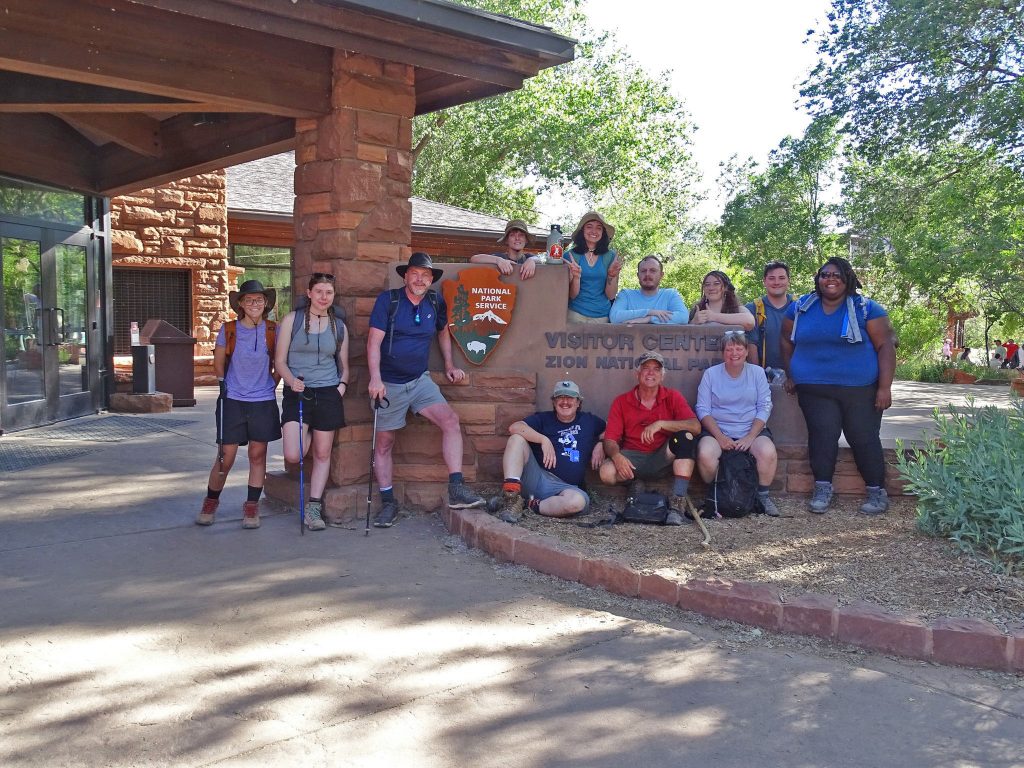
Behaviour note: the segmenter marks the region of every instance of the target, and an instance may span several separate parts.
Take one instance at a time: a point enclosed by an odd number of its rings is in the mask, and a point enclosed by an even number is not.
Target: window
[[[169,270],[149,268],[132,268],[114,267],[113,272],[114,335],[114,355],[131,355],[130,322],[139,322],[140,331],[149,319],[162,319],[191,336],[192,331],[192,319],[191,274],[189,270]]]
[[[291,290],[292,280],[291,271],[292,249],[285,246],[245,245],[231,245],[231,265],[245,269],[244,274],[237,279],[239,285],[246,280],[257,279],[267,288],[274,287],[277,291],[277,299],[275,308],[271,315],[272,318],[280,319],[291,310]]]

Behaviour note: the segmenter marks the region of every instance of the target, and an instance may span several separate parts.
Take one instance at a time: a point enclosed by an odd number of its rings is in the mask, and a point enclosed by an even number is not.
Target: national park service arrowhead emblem
[[[475,365],[481,365],[493,350],[511,323],[517,286],[501,283],[499,272],[492,267],[470,267],[458,273],[457,279],[446,280],[441,286],[446,304],[449,309],[448,329],[469,362]]]

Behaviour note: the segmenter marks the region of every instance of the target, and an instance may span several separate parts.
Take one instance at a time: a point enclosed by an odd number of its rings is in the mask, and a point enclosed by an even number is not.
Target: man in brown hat
[[[412,254],[407,264],[395,268],[406,284],[401,288],[383,292],[378,298],[371,313],[367,344],[370,398],[382,404],[377,415],[377,431],[374,457],[376,477],[380,486],[382,506],[373,523],[378,527],[391,527],[399,511],[392,487],[392,453],[396,431],[405,426],[408,410],[425,417],[441,429],[443,458],[449,473],[448,504],[450,508],[466,508],[484,506],[485,500],[463,484],[462,466],[463,442],[459,417],[445,399],[427,369],[432,340],[436,336],[444,363],[446,377],[452,384],[464,380],[465,372],[453,364],[451,338],[447,329],[447,309],[442,297],[429,287],[443,275],[442,270],[434,268],[429,255],[419,252]]]
[[[530,238],[526,221],[519,219],[513,219],[506,224],[505,231],[502,237],[498,239],[497,243],[506,247],[506,251],[487,254],[476,254],[470,258],[470,263],[494,264],[504,276],[511,274],[516,266],[520,268],[519,273],[520,279],[525,280],[533,276],[536,268],[536,256],[526,254],[524,249],[529,245]]]
[[[672,509],[664,524],[679,525],[683,522],[681,513],[689,508],[687,496],[689,480],[695,465],[696,436],[701,433],[701,424],[681,393],[663,385],[665,360],[661,354],[652,351],[643,353],[636,362],[637,386],[614,399],[609,414],[604,439],[606,458],[599,471],[602,482],[608,485],[657,479],[671,470],[673,476]]]
[[[209,475],[207,493],[195,524],[207,526],[213,524],[221,493],[240,446],[248,446],[249,473],[247,499],[243,506],[242,528],[257,529],[260,524],[258,504],[264,485],[267,443],[281,438],[280,416],[275,392],[279,378],[273,366],[276,341],[276,325],[267,318],[276,301],[276,289],[265,288],[259,280],[247,280],[238,290],[229,293],[229,303],[240,319],[224,323],[219,331],[214,352],[214,367],[221,389],[216,411],[218,454]]]

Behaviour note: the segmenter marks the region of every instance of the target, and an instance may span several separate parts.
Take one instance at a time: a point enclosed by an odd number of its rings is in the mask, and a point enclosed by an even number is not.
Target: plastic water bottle
[[[135,321],[130,322],[130,330],[131,346],[137,346],[141,344],[139,324]]]
[[[546,249],[546,255],[548,263],[562,263],[563,249],[561,244],[562,236],[560,225],[552,223],[550,232],[547,238]]]

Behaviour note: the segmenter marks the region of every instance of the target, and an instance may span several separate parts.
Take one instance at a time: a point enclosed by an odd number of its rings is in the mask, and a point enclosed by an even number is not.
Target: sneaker
[[[203,501],[201,510],[195,521],[196,525],[208,526],[213,524],[216,510],[219,504],[219,500],[206,497]]]
[[[486,506],[486,501],[471,489],[463,483],[458,484],[449,484],[448,489],[448,507],[452,509],[460,509],[482,507]]]
[[[521,516],[524,508],[523,499],[520,493],[512,491],[504,491],[503,496],[502,504],[496,515],[504,522],[512,524],[519,522]]]
[[[243,510],[242,529],[255,529],[260,527],[259,506],[259,501],[246,501],[243,505]]]
[[[399,509],[397,502],[393,499],[383,501],[380,510],[374,518],[373,525],[380,528],[388,528],[393,526],[398,515]]]
[[[883,514],[887,511],[889,504],[886,490],[883,488],[867,488],[867,499],[865,503],[861,505],[860,510],[864,514],[873,516]]]
[[[824,514],[831,503],[833,495],[832,483],[822,483],[816,482],[813,496],[809,503],[809,508],[812,513],[819,514]]]
[[[773,517],[778,517],[782,515],[774,502],[767,493],[763,495],[759,495],[764,514]]]
[[[320,531],[325,530],[326,525],[322,517],[322,502],[312,501],[308,501],[305,505],[305,523],[308,530],[313,531]]]

